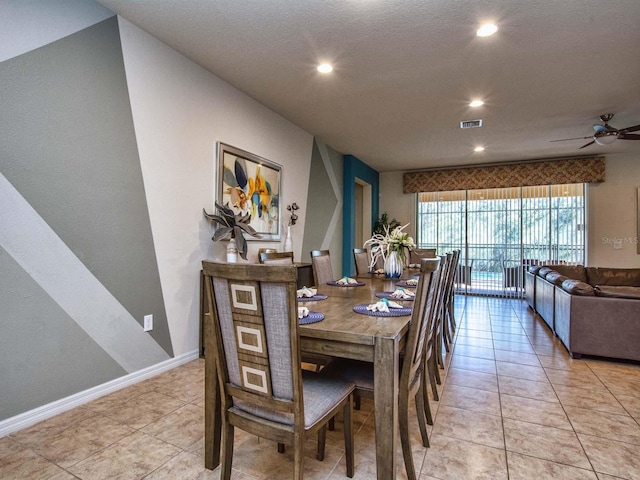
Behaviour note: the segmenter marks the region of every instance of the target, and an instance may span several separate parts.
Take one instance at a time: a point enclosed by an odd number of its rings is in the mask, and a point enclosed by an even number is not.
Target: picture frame
[[[282,166],[276,163],[236,147],[218,141],[217,153],[218,175],[216,201],[223,206],[228,206],[238,215],[250,215],[249,225],[255,229],[259,237],[245,236],[247,241],[280,241],[282,232],[280,199]]]

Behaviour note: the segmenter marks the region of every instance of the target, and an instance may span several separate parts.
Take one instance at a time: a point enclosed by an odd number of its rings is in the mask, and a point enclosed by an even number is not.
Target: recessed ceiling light
[[[474,100],[468,105],[471,107],[479,107],[483,105],[485,103],[481,100]]]
[[[325,63],[324,64],[320,64],[317,68],[317,70],[321,73],[329,73],[333,71],[333,67],[329,64]]]
[[[482,146],[478,146],[474,148],[474,152],[481,152],[485,150],[486,149]]]
[[[492,35],[497,32],[498,28],[496,25],[492,24],[483,24],[477,31],[477,36],[479,36],[483,37]]]

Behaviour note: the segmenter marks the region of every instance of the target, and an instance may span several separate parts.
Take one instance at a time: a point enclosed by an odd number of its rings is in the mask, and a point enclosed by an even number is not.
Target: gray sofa
[[[578,358],[582,355],[590,355],[640,361],[640,269],[623,269],[588,267],[580,265],[548,265],[544,267],[531,267],[525,274],[525,297],[530,306],[538,313],[553,332],[558,336],[573,358]]]

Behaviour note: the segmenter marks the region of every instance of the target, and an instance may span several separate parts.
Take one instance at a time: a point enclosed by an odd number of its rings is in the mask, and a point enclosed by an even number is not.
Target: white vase
[[[403,263],[401,259],[396,251],[391,251],[385,260],[384,265],[385,278],[400,278],[403,272]]]
[[[237,263],[238,250],[237,249],[236,242],[235,238],[231,238],[228,245],[227,246],[226,254],[227,262],[230,263]]]
[[[292,252],[293,250],[293,243],[291,231],[291,227],[287,225],[287,230],[283,248],[284,253],[285,252]]]

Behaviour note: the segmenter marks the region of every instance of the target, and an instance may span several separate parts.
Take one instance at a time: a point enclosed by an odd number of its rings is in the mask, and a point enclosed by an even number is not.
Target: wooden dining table
[[[373,316],[355,312],[353,307],[362,304],[371,304],[379,300],[374,294],[385,291],[394,291],[397,280],[387,279],[383,276],[372,274],[356,278],[365,285],[359,286],[338,286],[320,285],[317,292],[328,296],[326,300],[298,302],[313,311],[323,313],[325,317],[321,322],[300,326],[299,330],[301,351],[306,352],[341,357],[372,362],[374,366],[374,403],[377,479],[395,479],[398,418],[399,354],[405,344],[411,314],[391,317]],[[215,365],[210,354],[206,360],[205,423],[205,467],[212,469],[219,464],[220,430],[220,394],[215,385]],[[406,270],[403,277],[410,278],[418,270]],[[399,302],[406,306],[411,306],[412,302]]]

